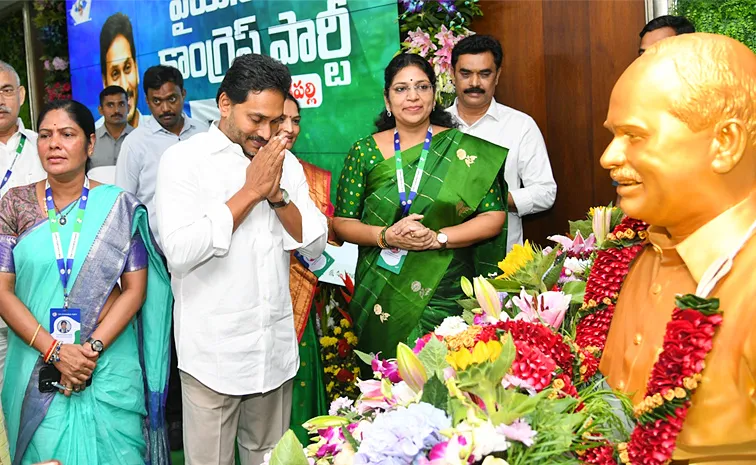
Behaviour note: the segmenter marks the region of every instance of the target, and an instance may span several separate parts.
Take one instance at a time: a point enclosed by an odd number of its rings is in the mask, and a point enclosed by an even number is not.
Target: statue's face
[[[713,154],[714,130],[710,128],[695,132],[669,112],[673,98],[679,97],[682,84],[672,63],[644,55],[631,65],[620,78],[613,90],[605,126],[615,135],[601,158],[601,164],[619,184],[617,191],[621,199],[621,205],[626,214],[654,225],[668,228],[681,225],[698,215],[707,215],[702,209],[709,208],[696,202],[698,194],[717,187],[717,179],[711,167]]]

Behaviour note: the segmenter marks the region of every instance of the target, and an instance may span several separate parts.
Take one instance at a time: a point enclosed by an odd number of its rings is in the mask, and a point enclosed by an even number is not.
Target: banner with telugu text
[[[299,157],[331,171],[334,175],[333,192],[347,151],[353,142],[373,131],[373,121],[383,107],[383,69],[399,48],[396,0],[67,0],[68,30],[73,96],[97,115],[98,95],[105,85],[116,84],[128,89],[130,102],[135,102],[141,115],[150,115],[140,79],[144,71],[152,65],[165,64],[177,67],[184,77],[187,94],[185,110],[190,116],[207,121],[217,118],[216,95],[217,89],[234,57],[251,52],[267,54],[288,65],[293,77],[292,91],[302,106],[302,132],[292,152]],[[132,27],[134,42],[132,48],[117,30],[102,31],[106,21],[118,13],[118,21],[110,21],[119,28]],[[131,48],[131,62],[118,55],[120,47],[128,55]],[[114,66],[101,66],[111,60]]]

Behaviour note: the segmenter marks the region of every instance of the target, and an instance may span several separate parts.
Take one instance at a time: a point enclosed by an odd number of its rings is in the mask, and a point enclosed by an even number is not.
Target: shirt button
[[[618,384],[618,388],[619,390],[623,390],[625,387],[625,383],[624,381],[620,381]]]
[[[640,345],[643,339],[641,334],[639,333],[635,335],[634,340],[634,344],[636,345]]]
[[[655,283],[651,288],[651,292],[655,295],[659,295],[662,289],[662,288],[661,284],[657,283]]]

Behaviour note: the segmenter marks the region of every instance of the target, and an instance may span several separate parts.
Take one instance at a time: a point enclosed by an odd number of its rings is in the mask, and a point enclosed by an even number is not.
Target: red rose
[[[353,381],[354,377],[353,373],[347,370],[342,368],[343,369],[340,369],[336,376],[337,380],[342,383],[349,383]]]
[[[338,353],[340,357],[345,358],[352,352],[352,349],[346,339],[339,339],[337,347]]]

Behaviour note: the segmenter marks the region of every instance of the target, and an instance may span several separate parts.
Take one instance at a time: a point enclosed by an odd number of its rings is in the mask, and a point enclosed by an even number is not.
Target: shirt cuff
[[[213,255],[218,256],[224,255],[229,251],[233,230],[233,217],[231,211],[225,203],[211,207],[206,213],[207,218],[211,221]]]
[[[297,242],[284,228],[284,235],[283,242],[284,250],[289,251],[299,250],[305,256],[309,258],[315,258],[323,253],[327,240],[327,224],[326,217],[319,212],[305,211],[303,209],[299,211],[302,218],[302,242]]]
[[[510,190],[508,193],[512,195],[513,201],[517,209],[517,212],[511,212],[521,217],[533,213],[534,204],[532,196],[525,188]]]

